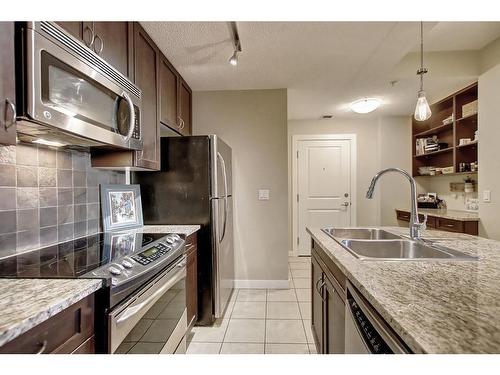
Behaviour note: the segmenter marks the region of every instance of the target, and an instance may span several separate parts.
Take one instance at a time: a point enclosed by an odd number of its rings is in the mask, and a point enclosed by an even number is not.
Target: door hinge
[[[297,239],[297,245],[299,245],[300,240],[298,236]]]
[[[298,159],[299,157],[299,151],[297,149],[296,155]]]
[[[299,202],[299,194],[297,194],[296,199],[297,197],[297,202]]]

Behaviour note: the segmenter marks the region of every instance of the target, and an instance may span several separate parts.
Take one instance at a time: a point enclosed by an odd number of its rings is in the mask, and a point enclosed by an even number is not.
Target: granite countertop
[[[353,256],[334,240],[320,230],[308,228],[308,231],[323,250],[412,350],[417,353],[500,353],[500,322],[498,318],[500,310],[500,242],[469,235],[438,231],[427,232],[424,237],[432,238],[440,244],[478,257],[478,261],[453,261],[445,260],[423,261],[362,261]],[[389,227],[381,228],[396,234],[407,234],[408,228]]]
[[[146,225],[140,228],[123,230],[129,233],[172,233],[183,234],[188,236],[197,231],[201,229],[200,225]]]
[[[102,280],[98,279],[80,279],[76,280],[60,279],[0,279],[0,347],[41,323],[101,288]]]
[[[457,210],[441,209],[418,208],[419,214],[427,214],[430,216],[438,217],[455,220],[464,221],[480,221],[479,217],[478,212],[472,212]],[[411,210],[407,208],[398,208],[395,210],[401,211],[410,212]]]

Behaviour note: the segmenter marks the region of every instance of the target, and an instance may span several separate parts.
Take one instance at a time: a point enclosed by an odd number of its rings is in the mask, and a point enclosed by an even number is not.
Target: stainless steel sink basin
[[[380,229],[370,228],[324,228],[321,230],[333,238],[344,239],[376,240],[380,240],[401,239],[401,237]]]
[[[399,260],[469,260],[476,260],[476,258],[452,249],[446,248],[435,244],[431,245],[425,243],[403,239],[395,240],[359,240],[348,239],[340,241],[341,245],[359,259],[364,260]]]

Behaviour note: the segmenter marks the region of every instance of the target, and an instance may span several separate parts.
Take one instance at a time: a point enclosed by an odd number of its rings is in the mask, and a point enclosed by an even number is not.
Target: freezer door
[[[213,211],[213,234],[214,254],[213,258],[214,276],[214,296],[215,294],[214,313],[216,319],[222,317],[227,306],[234,287],[234,255],[233,232],[233,206],[232,197],[218,199],[212,199]]]
[[[212,192],[212,197],[219,198],[232,195],[232,149],[216,135],[210,135],[211,164]]]

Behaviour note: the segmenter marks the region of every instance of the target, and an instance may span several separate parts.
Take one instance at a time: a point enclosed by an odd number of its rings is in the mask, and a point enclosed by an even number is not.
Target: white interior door
[[[297,201],[297,245],[298,255],[310,255],[311,245],[310,237],[306,230],[307,226],[318,228],[333,226],[342,227],[351,225],[352,214],[351,197],[351,175],[352,171],[351,148],[351,140],[347,139],[335,140],[321,140],[298,140],[297,145]]]

